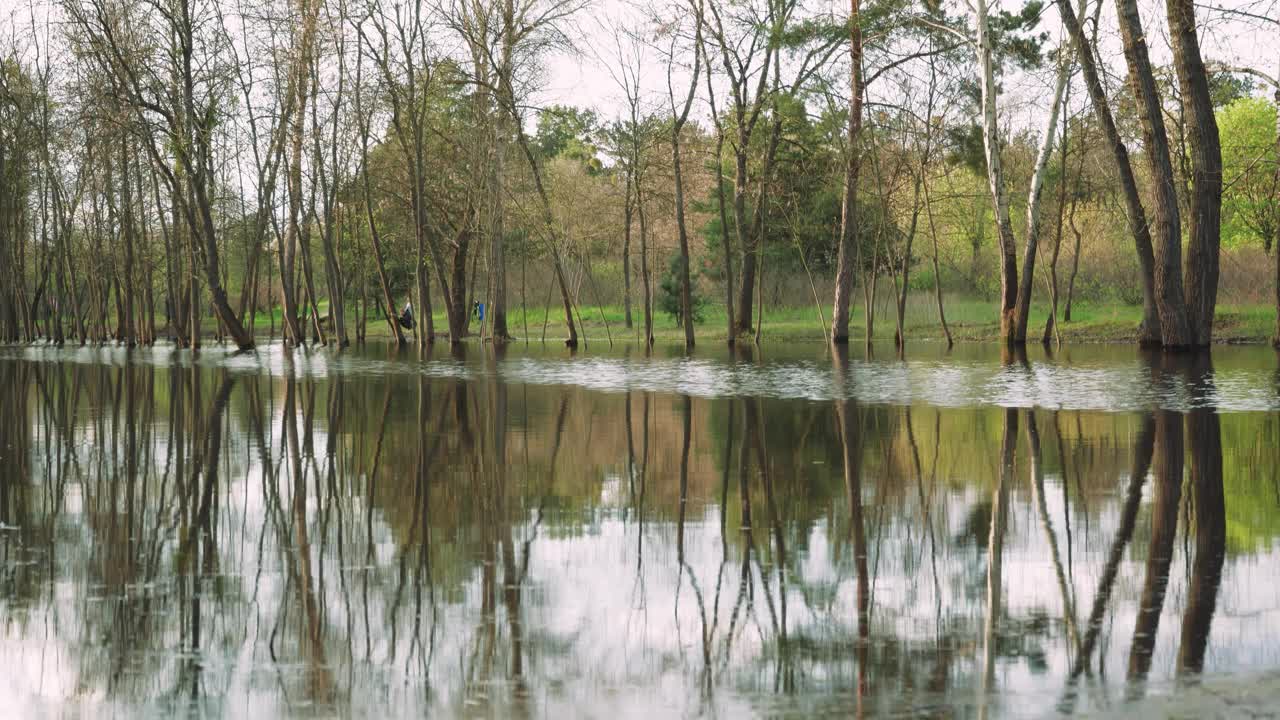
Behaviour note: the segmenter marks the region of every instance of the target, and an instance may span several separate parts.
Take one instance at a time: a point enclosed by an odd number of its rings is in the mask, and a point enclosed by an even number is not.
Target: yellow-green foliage
[[[1261,244],[1269,249],[1280,227],[1280,189],[1277,185],[1276,167],[1280,159],[1277,155],[1277,110],[1273,104],[1260,98],[1246,97],[1235,100],[1217,113],[1222,148],[1224,189],[1223,197],[1222,234],[1223,245],[1230,248],[1246,244]]]

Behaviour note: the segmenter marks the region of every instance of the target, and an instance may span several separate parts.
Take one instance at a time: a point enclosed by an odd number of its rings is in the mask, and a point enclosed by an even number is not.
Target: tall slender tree
[[[1167,132],[1165,126],[1161,101],[1159,96],[1136,0],[1117,0],[1117,13],[1129,76],[1142,128],[1144,155],[1147,159],[1152,183],[1153,211],[1154,287],[1160,322],[1162,344],[1168,348],[1189,347],[1194,341],[1183,290],[1181,248],[1181,224]]]

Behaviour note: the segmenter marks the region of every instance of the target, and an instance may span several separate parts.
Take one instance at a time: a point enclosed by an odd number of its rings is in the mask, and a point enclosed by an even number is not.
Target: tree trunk
[[[472,310],[475,306],[477,297],[480,292],[478,276],[480,253],[471,253],[470,281],[469,282],[467,299],[463,306],[461,315],[464,319],[462,325],[462,332],[464,336],[470,334],[470,323],[473,316]],[[484,333],[484,321],[478,321],[480,326],[476,332],[482,337]]]
[[[398,314],[395,301],[393,299],[383,257],[380,235],[374,213],[371,186],[368,170],[369,156],[368,148],[370,132],[370,117],[363,112],[362,95],[362,63],[357,61],[355,88],[355,110],[361,145],[361,182],[366,221],[382,294],[381,300],[382,314],[398,346],[405,346],[406,340],[397,320]]]
[[[630,330],[633,326],[631,292],[630,251],[634,211],[633,187],[634,181],[634,156],[626,169],[624,200],[624,228],[622,252],[622,267],[624,287],[623,299],[624,311],[624,327]]]
[[[198,264],[195,257],[194,246],[197,240],[191,236],[187,237],[188,282],[186,288],[185,308],[188,318],[188,332],[191,349],[198,349],[203,342],[202,329],[203,312],[200,298],[201,294],[198,275]],[[105,339],[106,327],[105,305],[106,297],[104,289],[103,299],[100,308],[101,317],[100,322],[102,339]]]
[[[901,276],[900,286],[895,282],[895,345],[901,352],[905,347],[905,315],[909,286],[910,262],[914,238],[917,233],[922,194],[923,174],[927,169],[922,166],[914,184],[912,212],[899,265]],[[927,148],[922,163],[927,163],[928,152]]]
[[[467,294],[469,285],[467,281],[467,262],[471,238],[471,230],[465,226],[457,235],[451,268],[452,274],[452,282],[449,288],[450,295],[444,299],[450,310],[448,316],[450,324],[450,344],[458,344],[469,331],[469,323],[471,312]],[[472,278],[474,280],[474,258]],[[474,289],[474,282],[470,286]],[[455,321],[459,324],[455,327]]]
[[[860,24],[860,0],[850,0],[850,58],[851,64],[849,114],[846,131],[846,156],[840,239],[838,247],[831,330],[831,342],[846,345],[849,340],[849,324],[851,312],[855,257],[860,255],[858,251],[857,202],[860,163],[859,146],[861,131],[863,98],[862,89],[862,38]]]
[[[1273,230],[1272,251],[1275,257],[1276,269],[1275,278],[1276,332],[1273,341],[1273,346],[1280,350],[1280,69],[1276,77],[1276,90],[1273,97],[1277,112],[1276,125],[1275,160],[1275,179],[1273,185],[1275,196],[1273,196]]]
[[[877,230],[872,250],[872,257],[869,270],[864,270],[861,286],[864,303],[864,343],[868,351],[872,347],[876,314],[875,300],[878,288],[879,268],[879,259],[881,232]],[[857,253],[859,267],[863,266],[861,251]]]
[[[430,278],[427,270],[420,262],[415,272],[418,305],[423,316],[418,320],[418,347],[425,347],[433,343],[435,338],[434,317],[430,293]],[[446,307],[447,319],[452,330],[454,323],[452,314],[449,310],[449,303],[446,296]],[[421,244],[418,251],[421,252]]]
[[[1028,193],[1026,217],[1026,237],[1020,284],[1018,290],[1014,341],[1025,344],[1035,278],[1034,271],[1040,233],[1040,219],[1041,197],[1045,178],[1054,143],[1058,118],[1071,69],[1069,62],[1064,56],[1060,61],[1049,113],[1037,155]]]
[[[554,219],[549,198],[542,180],[541,171],[529,145],[527,136],[517,120],[516,137],[531,169],[535,187],[541,204],[542,216],[546,241],[550,251],[556,281],[560,291],[568,335],[564,344],[569,347],[577,347],[578,341],[577,327],[573,315],[573,307],[558,245]]]
[[[302,272],[306,288],[307,300],[309,305],[313,331],[313,338],[321,344],[327,344],[326,336],[321,322],[318,306],[318,297],[315,288],[312,265],[312,256],[310,244],[311,230],[313,223],[309,214],[307,220],[303,223],[301,232],[299,236],[299,245],[302,252]]]
[[[735,182],[733,204],[735,228],[742,254],[742,275],[737,306],[738,314],[735,335],[744,335],[751,332],[757,258],[755,239],[751,237],[746,209],[747,177],[747,162],[745,142],[750,140],[743,137],[744,133],[740,131],[735,161]]]
[[[12,186],[7,176],[7,150],[10,146],[10,139],[0,134],[0,180],[3,184],[0,188],[0,260],[8,268],[12,263],[8,254],[7,243],[10,231],[9,227],[13,204],[12,196]],[[0,273],[0,341],[10,342],[16,339],[16,331],[12,308],[11,291],[9,287],[11,280],[11,273]]]
[[[641,269],[643,290],[644,334],[644,343],[646,350],[654,344],[652,309],[652,294],[651,279],[648,256],[648,233],[647,220],[642,196],[637,185],[637,211],[640,227],[641,261]]]
[[[1219,136],[1207,74],[1201,55],[1197,34],[1193,0],[1166,0],[1166,8],[1183,108],[1186,117],[1192,169],[1192,184],[1189,208],[1188,239],[1184,283],[1192,343],[1198,346],[1208,345],[1212,340],[1219,274],[1221,226],[1222,162]]]
[[[731,243],[728,228],[728,220],[724,188],[723,153],[724,136],[722,127],[717,126],[717,133],[715,160],[716,164],[717,204],[721,227],[721,240],[723,255],[723,264],[725,280],[725,305],[727,328],[727,344],[731,346],[735,344],[735,330],[734,280]],[[1280,331],[1276,337],[1280,338]]]
[[[1154,245],[1154,285],[1163,345],[1168,348],[1189,347],[1194,341],[1184,297],[1181,269],[1181,224],[1170,155],[1170,147],[1163,118],[1163,110],[1151,66],[1136,0],[1117,0],[1117,11],[1126,60],[1143,130],[1143,143],[1152,178]]]
[[[333,324],[335,342],[341,347],[346,347],[350,343],[345,324],[345,282],[338,262],[334,239],[337,228],[331,201],[326,203],[325,216],[321,233],[322,249],[324,255],[327,287],[329,299],[329,316]]]
[[[720,236],[723,254],[723,267],[725,287],[725,304],[727,335],[726,342],[731,348],[736,344],[734,294],[734,280],[731,243],[729,239],[728,214],[725,198],[723,158],[723,152],[725,137],[725,128],[718,111],[711,70],[712,64],[708,56],[705,68],[705,75],[708,99],[716,136],[716,143],[714,156],[717,208],[720,225]]]
[[[134,235],[132,183],[130,176],[129,153],[129,142],[121,142],[120,154],[121,158],[121,185],[122,189],[121,208],[121,231],[124,241],[124,281],[123,294],[124,332],[126,345],[132,346],[138,344],[138,327],[134,311],[135,294],[134,281]]]
[[[671,146],[674,181],[674,200],[681,257],[681,313],[685,338],[685,346],[687,350],[694,349],[695,340],[691,285],[691,261],[684,206],[683,176],[680,155],[679,129],[683,122],[679,122],[672,134]],[[695,68],[695,82],[697,77],[697,68]]]
[[[1155,293],[1154,260],[1150,227],[1139,194],[1137,183],[1127,149],[1118,132],[1105,91],[1100,79],[1094,54],[1095,46],[1085,36],[1077,15],[1068,0],[1056,0],[1064,24],[1074,43],[1096,118],[1101,127],[1117,168],[1129,227],[1134,239],[1143,293],[1143,318],[1138,329],[1138,341],[1141,346],[1155,345],[1161,343],[1161,328]],[[1069,323],[1075,278],[1079,263],[1079,233],[1076,232],[1076,248],[1064,312],[1063,321]],[[1096,13],[1093,26],[1097,27]]]
[[[993,50],[988,16],[989,0],[975,0],[975,29],[980,80],[983,136],[989,188],[996,220],[1000,252],[1000,339],[1007,344],[1017,344],[1016,312],[1018,288],[1018,270],[1014,237],[1010,217],[1008,197],[1004,182],[1000,153],[1000,143],[996,102],[997,87],[995,81]]]
[[[1071,312],[1074,295],[1074,285],[1078,273],[1082,239],[1082,234],[1076,225],[1075,218],[1076,201],[1073,197],[1071,208],[1068,217],[1068,223],[1075,239],[1071,271],[1069,275],[1063,318],[1064,323],[1071,322]],[[1140,327],[1140,337],[1150,337],[1151,329],[1159,330],[1159,317],[1156,313],[1154,322],[1143,321],[1143,327]],[[1154,297],[1154,275],[1152,275],[1152,308],[1156,308]],[[1146,316],[1147,309],[1144,301],[1144,316]],[[1155,344],[1159,344],[1158,335]],[[1147,231],[1149,243],[1149,231]]]
[[[925,195],[925,207],[930,227],[930,233],[933,247],[932,264],[934,273],[935,297],[939,321],[944,333],[948,350],[954,344],[945,315],[941,279],[939,257],[938,234],[934,219],[927,180],[924,187]]]
[[[507,287],[504,203],[506,159],[506,149],[505,112],[499,107],[499,119],[494,132],[494,154],[490,184],[492,221],[490,230],[491,238],[490,271],[492,280],[490,302],[491,336],[495,344],[501,344],[511,340],[507,317]],[[626,259],[624,250],[624,273]],[[628,303],[628,325],[630,320]]]
[[[1057,268],[1060,255],[1065,216],[1069,170],[1069,150],[1068,121],[1064,118],[1060,143],[1061,171],[1059,183],[1056,224],[1053,247],[1049,265],[1049,279],[1048,286],[1050,297],[1050,311],[1047,318],[1041,342],[1046,347],[1056,338],[1060,345],[1060,336],[1057,332],[1057,321],[1059,293]],[[1068,104],[1070,87],[1064,101],[1064,106]]]
[[[279,258],[285,341],[299,347],[305,343],[304,331],[299,322],[299,309],[297,300],[296,275],[296,257],[301,234],[302,192],[301,159],[303,136],[303,111],[306,93],[305,88],[295,85],[293,93],[299,96],[294,100],[299,106],[290,110],[290,149],[287,168],[286,189],[288,200],[288,213],[286,229],[278,251]],[[295,77],[295,84],[301,80]]]
[[[702,52],[701,17],[695,30],[695,60],[689,87],[682,110],[674,119],[670,141],[673,165],[675,210],[681,259],[681,313],[684,329],[686,350],[693,350],[695,343],[691,280],[691,260],[686,222],[680,136],[689,115],[700,79]],[[675,112],[675,98],[671,97],[672,109]]]

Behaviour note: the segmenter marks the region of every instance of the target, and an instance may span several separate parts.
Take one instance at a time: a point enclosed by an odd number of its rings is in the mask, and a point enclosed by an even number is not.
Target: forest
[[[1209,345],[1224,329],[1252,317],[1280,345],[1280,63],[1280,6],[1273,0],[1228,3],[946,0],[637,0],[4,0],[0,17],[0,341],[141,344],[228,342],[245,351],[264,338],[339,346],[381,337],[402,344],[561,339],[572,348],[591,340],[755,342],[798,324],[815,340],[984,338],[1012,345],[1056,341],[1085,315],[1119,317],[1121,340],[1170,350]],[[575,65],[607,80],[573,89]]]

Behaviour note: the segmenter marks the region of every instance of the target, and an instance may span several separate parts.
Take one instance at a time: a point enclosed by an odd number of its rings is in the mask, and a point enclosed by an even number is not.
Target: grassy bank
[[[1135,331],[1141,317],[1141,307],[1111,304],[1075,303],[1072,309],[1072,322],[1060,324],[1061,341],[1073,343],[1134,343]],[[820,320],[817,307],[765,307],[762,339],[771,342],[823,342],[830,319],[830,305],[823,305]],[[1271,305],[1218,305],[1214,339],[1226,343],[1269,343],[1275,331],[1275,309]],[[979,342],[999,339],[996,304],[981,299],[950,298],[945,301],[945,311],[953,337],[958,341]],[[633,328],[625,328],[622,306],[580,306],[581,323],[580,332],[589,342],[596,341],[639,342],[643,316],[639,308],[633,308]],[[509,332],[518,337],[538,341],[544,337],[554,342],[566,336],[560,308],[529,308],[527,315],[517,306],[508,315]],[[905,320],[908,341],[942,340],[943,335],[932,296],[918,296],[910,299]],[[727,330],[723,308],[709,306],[695,326],[698,342],[724,342]],[[654,335],[658,342],[683,343],[683,331],[668,314],[654,314]],[[876,308],[873,339],[891,343],[894,333],[892,306],[887,302]],[[1031,342],[1041,339],[1049,308],[1044,305],[1033,308],[1028,335]],[[256,319],[255,334],[269,336],[274,321],[275,334],[280,333],[282,315],[277,308],[273,318],[261,312]],[[390,332],[382,317],[368,317],[368,338],[390,338]],[[865,312],[860,302],[851,320],[851,338],[865,338]],[[433,313],[437,333],[448,330],[443,311]],[[353,313],[347,321],[348,332],[354,337],[355,318]],[[480,324],[472,319],[473,333]]]

